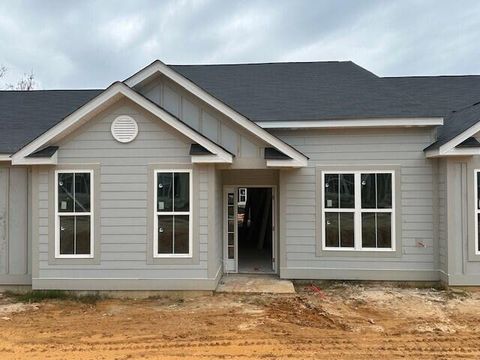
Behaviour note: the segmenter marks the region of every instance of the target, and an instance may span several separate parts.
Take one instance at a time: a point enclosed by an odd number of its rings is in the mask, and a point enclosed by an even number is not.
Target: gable
[[[128,99],[121,99],[92,118],[89,122],[83,125],[67,136],[57,142],[58,150],[58,164],[85,163],[100,163],[106,165],[112,165],[136,166],[159,162],[184,163],[190,163],[190,149],[192,141],[182,133],[163,122]],[[111,127],[114,120],[120,116],[128,116],[135,120],[138,126],[138,133],[133,141],[126,143],[119,142],[112,136]]]
[[[23,148],[12,156],[12,164],[56,164],[56,158],[46,159],[36,158],[35,161],[28,159],[29,155],[46,146],[51,146],[83,125],[88,122],[95,116],[119,100],[125,98],[130,100],[161,121],[174,128],[189,138],[193,143],[197,143],[209,151],[213,155],[203,156],[192,156],[192,162],[221,162],[232,163],[232,154],[220,146],[210,140],[152,102],[122,83],[117,83],[113,84],[102,93],[86,104],[68,116],[61,122],[53,127]]]
[[[264,149],[271,145],[261,138],[246,130],[218,111],[203,103],[197,98],[163,76],[157,76],[149,82],[138,88],[137,91],[145,96],[186,123],[187,124],[213,141],[224,147],[238,158],[264,159]]]
[[[158,60],[138,72],[126,80],[125,84],[136,89],[147,83],[152,79],[161,74],[207,105],[219,112],[244,129],[262,139],[281,152],[288,156],[290,160],[282,160],[280,161],[267,159],[266,166],[293,167],[302,167],[306,166],[309,158],[290,145],[282,141],[256,124],[252,121],[206,91],[199,86],[175,71]]]

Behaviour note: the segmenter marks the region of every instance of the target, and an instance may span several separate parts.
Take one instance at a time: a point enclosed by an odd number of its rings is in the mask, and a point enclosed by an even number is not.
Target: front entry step
[[[295,294],[296,292],[292,282],[289,280],[280,279],[276,276],[272,275],[259,275],[237,274],[224,274],[217,287],[216,292],[223,293],[260,293],[283,294]]]

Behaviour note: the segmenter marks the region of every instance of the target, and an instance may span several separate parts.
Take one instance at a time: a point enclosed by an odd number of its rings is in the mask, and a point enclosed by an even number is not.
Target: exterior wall
[[[181,87],[165,78],[157,77],[153,81],[138,90],[145,96],[179,118],[193,128],[200,132],[208,138],[221,145],[235,155],[236,159],[233,167],[245,168],[252,168],[252,165],[261,167],[265,167],[264,152],[265,142],[261,139],[253,136],[245,130],[231,121],[218,111],[205,104],[198,99],[182,89]]]
[[[273,133],[305,154],[310,157],[309,166],[301,169],[280,171],[280,277],[286,278],[350,279],[381,280],[439,280],[436,257],[438,242],[434,230],[435,211],[433,204],[437,195],[433,185],[434,162],[426,158],[422,150],[432,142],[432,131],[426,128],[392,129],[322,130],[274,131]],[[316,205],[317,192],[322,191],[317,184],[317,166],[346,166],[367,169],[381,166],[398,170],[399,187],[396,191],[400,202],[396,225],[402,235],[398,242],[400,248],[398,254],[347,252],[341,254],[322,251],[316,237],[316,232],[320,226],[316,218]]]
[[[439,159],[437,163],[438,199],[438,227],[439,249],[439,268],[442,281],[447,282],[448,270],[448,245],[447,241],[448,237],[447,232],[448,234],[447,201],[447,163],[446,159]]]
[[[34,247],[35,257],[33,283],[34,289],[155,290],[182,290],[195,289],[210,290],[215,288],[220,274],[218,263],[212,263],[213,269],[209,268],[209,250],[214,249],[217,242],[215,229],[210,228],[214,214],[209,212],[209,204],[215,194],[209,191],[216,171],[212,165],[192,165],[189,156],[190,141],[181,134],[151,116],[136,105],[123,100],[97,116],[88,123],[59,143],[58,167],[37,167],[34,178],[35,204],[35,224]],[[94,196],[95,200],[95,259],[54,259],[54,172],[56,168],[93,168],[95,181]],[[193,229],[193,257],[186,259],[167,259],[153,258],[152,252],[153,222],[153,169],[193,168],[193,195],[192,213]],[[122,144],[114,140],[110,132],[110,126],[115,117],[122,114],[131,116],[138,122],[139,134],[132,143]]]
[[[29,169],[25,167],[12,167],[6,166],[0,164],[0,285],[27,285],[31,284],[31,258],[29,208],[30,202],[29,197],[30,191],[29,178]]]
[[[477,243],[477,239],[475,231],[475,207],[476,203],[475,194],[475,177],[474,173],[476,169],[480,169],[480,157],[476,156],[464,157],[448,158],[445,160],[447,172],[447,207],[448,229],[447,233],[448,269],[447,275],[449,285],[476,285],[480,284],[480,255],[475,254],[475,248]]]

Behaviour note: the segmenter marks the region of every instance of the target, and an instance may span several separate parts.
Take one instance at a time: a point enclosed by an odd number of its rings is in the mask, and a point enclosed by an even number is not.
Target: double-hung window
[[[326,250],[367,250],[382,251],[395,250],[394,231],[395,224],[394,217],[394,171],[344,171],[342,172],[322,172],[322,247]]]
[[[89,258],[93,257],[93,193],[92,189],[93,179],[93,171],[89,170],[73,171],[62,171],[55,171],[55,256],[61,258]]]
[[[190,170],[155,170],[155,203],[154,226],[154,257],[190,257],[192,254],[192,226],[191,209],[192,205],[191,172]]]

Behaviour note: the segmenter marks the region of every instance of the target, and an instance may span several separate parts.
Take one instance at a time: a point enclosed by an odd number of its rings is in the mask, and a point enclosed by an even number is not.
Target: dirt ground
[[[49,300],[34,304],[16,303],[4,296],[0,298],[0,359],[224,359],[394,359],[398,358],[419,359],[480,359],[480,292],[447,291],[336,283],[324,288],[317,288],[306,285],[298,286],[299,294],[286,296],[221,294],[183,299],[156,298],[141,300],[105,299],[92,304],[66,300]]]

